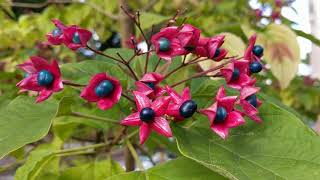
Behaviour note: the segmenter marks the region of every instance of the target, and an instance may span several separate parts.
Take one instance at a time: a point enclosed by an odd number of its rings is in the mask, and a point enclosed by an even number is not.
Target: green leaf
[[[15,99],[5,108],[0,111],[0,158],[13,151],[29,143],[34,142],[42,138],[48,133],[52,120],[55,116],[57,111],[57,103],[50,101],[46,101],[40,104],[36,104],[34,98],[24,96],[20,96]]]
[[[74,98],[72,97],[64,97],[60,100],[59,105],[57,115],[56,114],[57,117],[62,116],[70,115],[72,112],[71,106],[74,101]]]
[[[151,13],[147,12],[143,12],[140,17],[140,21],[144,23],[141,23],[141,26],[143,30],[146,29],[150,28],[153,26],[151,25],[155,25],[159,24],[164,21],[168,19],[169,19],[169,17],[158,14]]]
[[[135,172],[125,173],[113,176],[106,179],[109,180],[149,180],[147,179],[154,180],[183,180],[190,179],[205,180],[209,179],[220,180],[224,180],[227,179],[218,174],[199,164],[192,160],[182,157],[168,162],[154,167],[143,172]]]
[[[174,132],[180,152],[185,156],[194,160],[204,165],[214,171],[231,179],[318,179],[320,166],[318,152],[320,145],[319,137],[309,128],[302,123],[295,115],[277,105],[270,102],[265,98],[263,104],[259,109],[260,115],[263,121],[262,125],[249,120],[248,119],[246,124],[238,128],[232,129],[227,140],[223,140],[210,130],[208,121],[204,121],[188,129],[177,126],[173,127]]]
[[[62,172],[61,176],[60,176],[59,180],[89,180],[87,179],[101,180],[114,175],[119,174],[124,172],[124,170],[119,164],[114,161],[110,159],[109,160],[97,161],[90,163],[83,164],[75,167],[69,168]]]
[[[56,136],[52,142],[51,144],[42,144],[34,149],[29,155],[26,161],[23,166],[19,167],[15,175],[15,179],[18,180],[32,180],[36,179],[39,175],[45,175],[47,171],[48,172],[57,172],[58,170],[59,162],[59,158],[55,158],[55,151],[59,150],[63,142],[60,138]],[[43,171],[44,167],[51,167],[50,169],[46,169]]]

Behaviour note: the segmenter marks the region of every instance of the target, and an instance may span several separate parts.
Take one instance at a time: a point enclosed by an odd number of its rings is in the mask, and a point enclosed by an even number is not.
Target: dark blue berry
[[[38,85],[43,86],[47,86],[51,85],[54,79],[54,78],[51,72],[50,72],[46,70],[43,70],[39,72],[37,76],[37,79]]]
[[[73,40],[72,38],[73,43],[78,44],[80,44],[81,43],[79,33],[77,32],[75,32],[73,36]]]
[[[61,29],[57,27],[58,28],[55,28],[52,32],[53,37],[56,37],[62,35],[62,33]]]
[[[120,47],[121,45],[121,41],[120,34],[118,33],[114,34],[116,35],[112,35],[111,43],[112,47]]]
[[[162,37],[163,38],[160,38],[158,42],[159,44],[159,50],[162,51],[168,51],[169,50],[171,45],[170,41],[166,38]]]
[[[108,80],[105,80],[101,82],[97,85],[99,86],[96,86],[95,90],[95,94],[100,97],[104,97],[108,95],[113,91],[114,87],[112,83]]]
[[[253,51],[253,54],[259,57],[261,57],[263,55],[263,51],[264,51],[263,47],[259,45],[255,45],[253,48],[252,53]]]
[[[195,102],[192,100],[188,100],[186,101],[180,106],[179,111],[180,115],[185,118],[189,118],[190,117],[194,114],[197,109],[197,105],[196,102]]]
[[[240,73],[240,72],[238,68],[234,68],[233,75],[232,73],[231,81],[235,81],[239,79]]]
[[[216,115],[214,121],[214,123],[223,123],[225,120],[227,116],[227,112],[225,108],[223,107],[218,107],[217,110]]]
[[[257,104],[257,99],[256,94],[252,94],[254,95],[249,96],[246,98],[247,102],[251,104],[252,106],[257,107],[258,103]]]
[[[148,107],[144,108],[140,111],[140,117],[141,121],[146,122],[146,123],[150,122],[154,119],[155,115],[155,114],[154,110]]]
[[[154,90],[155,88],[155,84],[151,82],[144,82],[147,86]]]
[[[218,47],[215,52],[214,57],[215,58],[219,56],[221,51]]]
[[[250,62],[250,67],[249,68],[251,73],[259,73],[262,69],[262,64],[260,62],[256,61],[255,61],[251,63]]]
[[[185,46],[184,49],[191,52],[192,51],[196,48],[193,46]]]

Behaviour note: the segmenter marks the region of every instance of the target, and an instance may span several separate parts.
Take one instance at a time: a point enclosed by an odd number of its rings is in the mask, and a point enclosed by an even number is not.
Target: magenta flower
[[[246,50],[244,54],[244,60],[250,61],[249,62],[248,71],[248,75],[251,75],[252,73],[256,73],[260,72],[263,68],[263,66],[260,59],[263,55],[264,48],[259,45],[255,45],[256,39],[256,34],[255,34],[251,36],[249,40],[249,45]]]
[[[152,99],[154,99],[157,97],[159,97],[165,93],[165,89],[157,85],[163,80],[163,76],[161,74],[152,72],[153,73],[148,73],[143,76],[141,80],[135,82],[136,88],[137,86],[137,91],[141,92],[147,96]]]
[[[186,51],[186,53],[191,52],[197,47],[199,40],[201,32],[198,28],[196,28],[193,26],[189,24],[184,24],[178,34],[177,38],[179,39],[181,45]]]
[[[34,56],[30,58],[30,60],[25,62],[25,63],[18,65],[18,67],[27,73],[27,76],[16,85],[22,89],[22,91],[30,90],[31,91],[35,91],[39,92],[39,94],[36,100],[37,103],[41,102],[49,98],[53,92],[58,92],[62,90],[63,88],[63,84],[62,82],[60,70],[58,64],[56,60],[53,61],[51,65],[48,62],[48,61],[40,57]]]
[[[263,13],[263,11],[259,9],[257,9],[256,8],[255,13],[256,18],[261,18]]]
[[[87,42],[91,39],[92,35],[93,34],[89,31],[85,29],[83,29],[77,26],[73,25],[74,26],[70,26],[65,29],[64,30],[64,36],[63,41],[66,46],[72,50],[76,50],[81,47],[85,48],[87,46]]]
[[[191,96],[190,91],[188,87],[184,89],[181,96],[174,90],[171,87],[167,86],[166,88],[167,92],[173,101],[170,103],[166,113],[168,115],[174,117],[175,121],[181,121],[192,116],[196,111],[197,109],[197,104],[191,98]]]
[[[244,86],[249,84],[251,80],[249,76],[246,74],[248,74],[248,70],[249,62],[246,60],[234,60],[233,62],[229,64],[226,68],[222,68],[220,71],[220,72],[225,79],[229,87],[236,89],[240,89]]]
[[[152,130],[156,131],[159,134],[168,137],[172,137],[172,133],[168,121],[163,117],[167,109],[168,105],[170,101],[170,97],[165,97],[159,98],[152,102],[150,100],[147,96],[140,92],[134,91],[133,93],[138,111],[130,115],[121,121],[121,124],[127,126],[140,126],[140,144],[143,144],[149,136]]]
[[[52,45],[59,45],[63,43],[64,34],[64,30],[67,28],[61,21],[57,19],[53,19],[52,22],[55,24],[56,28],[51,32],[47,34],[47,38],[48,42]]]
[[[221,48],[222,45],[224,41],[224,37],[223,35],[219,35],[211,38],[200,38],[199,41],[197,48],[196,46],[195,54],[196,54],[201,57],[206,57],[212,59],[216,60],[214,61],[219,61],[223,59],[226,56],[227,52],[225,49]]]
[[[109,109],[110,108],[119,101],[120,97],[121,97],[122,89],[120,82],[116,79],[112,77],[105,73],[99,73],[95,75],[94,75],[89,82],[89,83],[82,91],[80,96],[90,102],[97,102],[98,107],[103,110]]]
[[[237,98],[237,96],[226,96],[225,90],[223,86],[218,90],[218,92],[215,98],[216,102],[212,105],[209,108],[200,110],[200,114],[201,113],[207,116],[211,124],[211,129],[221,137],[225,140],[228,136],[229,130],[230,128],[234,128],[241,125],[245,123],[244,119],[241,114],[235,110],[234,109],[234,105]]]
[[[175,26],[170,26],[172,27],[167,27],[162,29],[151,37],[151,41],[155,48],[155,50],[158,56],[163,59],[169,61],[174,57],[178,55],[181,55],[186,53],[185,49],[181,46],[180,40],[176,37],[179,35],[179,28]]]
[[[260,89],[261,88],[250,86],[246,86],[242,88],[240,92],[240,101],[239,103],[242,108],[243,112],[243,114],[250,118],[258,123],[261,123],[262,121],[258,114],[259,113],[257,108],[261,106],[262,102],[257,98],[256,94]]]

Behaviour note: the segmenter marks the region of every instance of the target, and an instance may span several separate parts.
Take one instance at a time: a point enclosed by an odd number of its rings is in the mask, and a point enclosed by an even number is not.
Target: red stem
[[[208,73],[215,71],[223,67],[234,60],[235,59],[230,59],[232,60],[229,60],[220,65],[215,67],[202,72],[197,73],[190,77],[176,83],[170,86],[173,87],[174,87],[183,83],[192,79],[202,77]],[[220,76],[220,73],[218,73],[216,74],[209,77],[215,77]]]

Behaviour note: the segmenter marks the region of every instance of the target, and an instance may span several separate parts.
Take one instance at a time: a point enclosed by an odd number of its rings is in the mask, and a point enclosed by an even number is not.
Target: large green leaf
[[[113,176],[106,180],[187,180],[185,179],[192,180],[208,180],[206,179],[222,180],[226,179],[218,174],[213,172],[207,168],[189,159],[181,157],[175,160],[172,160],[164,164],[156,166],[146,171],[140,172],[131,172]]]
[[[58,104],[52,101],[47,101],[40,104],[36,104],[34,98],[24,96],[20,96],[15,99],[5,108],[0,111],[0,158],[9,153],[29,143],[34,142],[42,138],[48,133],[52,120],[55,116],[57,111]]]
[[[263,120],[263,124],[258,124],[248,119],[245,125],[231,130],[228,140],[223,140],[214,133],[209,127],[209,122],[204,118],[200,118],[197,124],[187,129],[182,127],[177,124],[173,127],[174,132],[180,152],[185,156],[194,160],[204,165],[212,170],[232,179],[318,179],[320,166],[319,157],[320,139],[313,131],[302,123],[295,115],[278,105],[268,100],[266,96],[263,96],[263,104],[259,109],[260,115]],[[212,85],[207,86],[207,92],[202,87],[192,93],[196,99],[204,98],[197,94],[205,96],[212,94],[213,97],[217,85]]]
[[[90,179],[97,180],[102,180],[108,177],[124,172],[123,168],[117,163],[109,159],[110,160],[97,161],[90,163],[83,164],[75,167],[69,168],[62,172],[60,177],[59,180],[86,180]]]

